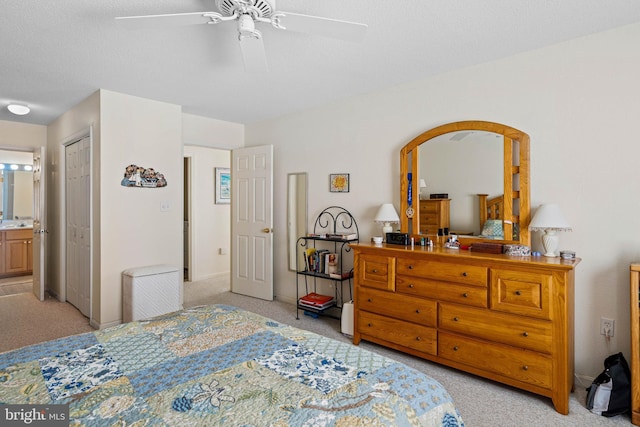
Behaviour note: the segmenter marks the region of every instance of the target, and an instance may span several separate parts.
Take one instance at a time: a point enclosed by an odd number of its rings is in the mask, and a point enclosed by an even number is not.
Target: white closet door
[[[91,298],[91,249],[90,206],[90,139],[87,137],[65,147],[66,161],[65,165],[66,175],[66,293],[67,301],[74,305],[86,316],[90,316]]]

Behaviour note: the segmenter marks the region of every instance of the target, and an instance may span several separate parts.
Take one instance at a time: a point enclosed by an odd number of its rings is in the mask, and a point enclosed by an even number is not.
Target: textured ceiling
[[[365,23],[369,26],[364,43],[357,44],[306,34],[277,30],[267,24],[260,24],[270,71],[263,74],[249,74],[244,71],[234,23],[153,29],[128,30],[113,19],[118,16],[159,14],[183,12],[216,11],[215,0],[70,0],[54,1],[32,0],[2,0],[0,7],[0,119],[46,125],[99,88],[182,105],[184,112],[239,123],[249,123],[275,117],[340,99],[459,68],[488,61],[616,27],[640,21],[640,0],[278,0],[275,9]],[[12,115],[5,107],[10,102],[22,102],[32,107],[32,113],[22,117]]]

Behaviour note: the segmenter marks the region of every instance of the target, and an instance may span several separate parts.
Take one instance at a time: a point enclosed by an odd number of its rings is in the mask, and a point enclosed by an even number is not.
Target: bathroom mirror
[[[0,217],[3,221],[12,220],[28,219],[32,217],[33,213],[33,172],[27,171],[0,170],[0,178],[2,181],[0,188],[0,212],[2,212]]]
[[[426,183],[422,196],[428,199],[430,193],[449,193],[445,180],[438,177],[425,178],[432,172],[425,169],[434,166],[421,157],[437,156],[437,166],[446,168],[447,173],[455,173],[449,180],[468,184],[466,188],[462,185],[455,189],[456,193],[448,194],[448,198],[456,197],[467,202],[458,207],[466,212],[452,212],[450,217],[456,219],[462,228],[467,227],[475,234],[487,217],[486,206],[487,200],[479,197],[478,192],[488,194],[490,199],[499,196],[500,200],[499,218],[502,222],[504,237],[493,241],[504,243],[517,243],[530,246],[530,237],[528,227],[530,219],[529,172],[529,135],[509,126],[487,121],[462,121],[439,126],[418,135],[401,149],[401,231],[417,235],[420,229],[420,179],[424,179]],[[487,143],[491,150],[481,153],[477,147],[467,147],[457,151],[452,148],[468,138],[472,145],[475,140],[477,145]],[[457,219],[465,215],[478,218],[467,224]],[[468,235],[470,241],[483,237]],[[473,186],[482,182],[482,191]],[[473,163],[465,163],[461,160],[470,158]],[[449,142],[451,147],[438,147]],[[494,188],[499,181],[498,188]]]
[[[296,249],[297,241],[299,237],[306,236],[307,232],[307,203],[308,181],[306,171],[299,173],[289,173],[287,176],[287,241],[289,270],[297,270]]]

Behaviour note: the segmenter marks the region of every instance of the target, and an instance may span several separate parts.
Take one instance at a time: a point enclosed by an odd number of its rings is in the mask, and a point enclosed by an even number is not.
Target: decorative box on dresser
[[[354,244],[354,345],[366,340],[551,398],[558,413],[567,414],[569,410],[569,396],[574,382],[574,270],[580,259],[570,260],[542,257],[519,257],[471,252],[464,250],[393,245]]]
[[[450,199],[426,199],[420,200],[419,209],[420,233],[426,235],[436,235],[439,229],[449,228],[450,218]]]
[[[631,394],[631,420],[634,425],[640,425],[640,305],[640,263],[635,263],[630,265],[630,319],[631,341],[631,356],[630,360],[631,378],[631,385],[632,389]]]

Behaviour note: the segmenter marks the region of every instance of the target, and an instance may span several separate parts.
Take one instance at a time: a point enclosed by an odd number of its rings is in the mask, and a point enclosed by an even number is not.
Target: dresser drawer
[[[379,289],[392,291],[396,288],[394,279],[395,273],[395,258],[382,256],[370,255],[359,255],[357,273],[358,285],[371,287]]]
[[[364,335],[374,337],[406,347],[410,348],[436,356],[437,348],[437,343],[436,339],[437,335],[436,329],[382,316],[364,311],[358,311],[358,332]]]
[[[441,202],[434,202],[432,198],[431,201],[427,200],[421,200],[420,202],[419,209],[420,215],[427,214],[434,214],[438,212],[441,205]]]
[[[437,311],[437,305],[436,301],[404,295],[400,295],[396,293],[381,291],[364,287],[360,287],[357,294],[359,309],[383,315],[389,316],[432,327],[436,327]]]
[[[427,236],[431,236],[431,238],[436,238],[433,236],[436,236],[438,231],[438,225],[434,225],[424,224],[421,221],[420,226],[420,230],[421,234]]]
[[[488,278],[488,267],[474,266],[452,263],[445,263],[436,261],[399,258],[397,261],[397,274],[414,276],[452,282],[462,284],[487,287]]]
[[[553,278],[551,274],[497,269],[491,269],[491,291],[490,304],[491,308],[500,311],[546,319],[552,319],[550,310],[552,306],[551,295],[551,289]]]
[[[488,307],[488,301],[487,288],[483,287],[460,285],[449,282],[445,282],[436,280],[423,279],[409,276],[399,276],[396,277],[396,291],[399,293],[430,298],[437,300],[447,301],[484,308]]]
[[[540,387],[550,389],[552,385],[552,360],[550,356],[493,343],[447,333],[439,332],[438,337],[438,356],[460,363]]]
[[[431,213],[433,214],[421,214],[420,217],[420,225],[431,226],[435,226],[437,227],[439,223],[439,216],[435,213]]]
[[[552,353],[552,322],[493,312],[486,310],[443,303],[439,305],[438,327],[449,331],[507,344],[526,349],[547,353]]]

